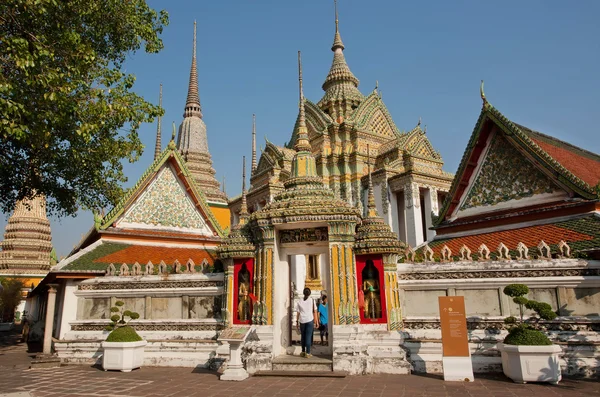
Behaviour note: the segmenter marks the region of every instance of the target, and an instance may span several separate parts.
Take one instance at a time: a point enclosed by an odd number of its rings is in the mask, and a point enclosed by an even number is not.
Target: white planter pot
[[[499,343],[498,348],[501,352],[503,372],[508,377],[517,383],[536,382],[548,382],[556,384],[562,379],[559,361],[559,355],[562,351],[561,347],[557,345],[535,346],[510,345]]]
[[[118,370],[124,372],[129,372],[133,369],[141,367],[143,363],[144,355],[144,348],[147,343],[146,339],[142,341],[132,342],[102,342],[103,351],[103,363],[102,365],[104,370]]]

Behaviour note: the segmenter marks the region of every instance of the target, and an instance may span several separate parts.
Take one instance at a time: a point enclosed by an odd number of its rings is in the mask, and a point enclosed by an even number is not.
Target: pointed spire
[[[253,115],[253,119],[252,138],[252,157],[251,170],[251,174],[252,176],[255,172],[257,167],[256,148],[256,118],[254,113]]]
[[[305,118],[305,111],[303,91],[302,67],[301,58],[301,53],[302,52],[298,51],[298,60],[299,82],[299,113],[298,126],[297,137],[295,145],[295,151],[310,151],[311,149],[308,139],[308,135]]]
[[[246,169],[245,156],[243,156],[243,170],[242,177],[243,181],[242,182],[242,198],[241,207],[239,215],[239,224],[242,225],[246,224],[247,219],[249,215],[247,208],[246,193]]]
[[[189,82],[187,99],[185,108],[184,117],[196,116],[202,119],[202,114],[198,90],[198,75],[197,71],[196,50],[196,21],[194,21],[193,49],[192,65],[191,66]]]
[[[485,105],[487,104],[487,100],[484,91],[484,80],[481,80],[480,89],[480,95],[483,102],[483,105]]]
[[[155,160],[159,157],[162,150],[161,136],[162,132],[161,129],[162,119],[160,115],[157,120],[157,133],[156,138],[155,151],[154,160]],[[163,86],[161,82],[160,86],[159,101],[159,107],[163,108],[162,107],[162,90]]]
[[[374,191],[372,181],[370,161],[371,161],[370,152],[370,146],[368,143],[367,147],[368,157],[367,165],[368,163],[368,192],[367,215],[369,217],[377,217],[377,213],[374,195]]]
[[[335,16],[335,29],[334,42],[332,47],[332,51],[335,51],[337,47],[343,50],[345,48],[342,41],[339,31],[339,24],[338,15],[337,4],[337,0],[334,0]]]
[[[226,187],[225,180],[225,176],[223,176],[222,181],[222,192],[226,194]]]

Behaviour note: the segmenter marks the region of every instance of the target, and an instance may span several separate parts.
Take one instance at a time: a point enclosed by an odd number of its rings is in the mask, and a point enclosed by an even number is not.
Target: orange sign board
[[[464,296],[439,296],[440,319],[442,334],[442,338],[443,356],[460,357],[469,357],[468,336],[466,322]]]

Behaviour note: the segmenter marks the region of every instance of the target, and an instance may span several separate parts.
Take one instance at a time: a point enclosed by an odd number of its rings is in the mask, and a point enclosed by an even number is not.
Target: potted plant
[[[549,382],[556,385],[561,379],[561,371],[559,363],[559,355],[562,351],[559,345],[554,345],[544,333],[534,328],[530,323],[536,323],[539,319],[552,320],[557,316],[549,304],[530,300],[525,297],[530,289],[524,284],[510,284],[504,288],[503,292],[512,298],[519,308],[520,320],[512,316],[505,319],[505,323],[510,325],[509,334],[499,346],[501,354],[503,371],[505,375],[517,383],[536,382]],[[530,317],[528,322],[524,322],[524,308],[534,311],[540,318]]]
[[[129,372],[133,369],[141,367],[143,362],[144,354],[144,348],[147,343],[128,323],[131,321],[139,318],[139,314],[128,310],[124,310],[124,302],[118,300],[111,309],[111,313],[115,313],[110,317],[112,322],[106,329],[111,331],[106,340],[101,343],[104,351],[102,365],[104,370],[119,370],[123,372]]]

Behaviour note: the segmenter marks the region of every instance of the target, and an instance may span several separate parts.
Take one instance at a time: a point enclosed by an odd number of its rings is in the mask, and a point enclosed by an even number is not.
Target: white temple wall
[[[526,284],[530,289],[527,298],[548,303],[560,314],[554,321],[541,321],[540,326],[547,331],[551,340],[563,348],[562,363],[563,373],[571,375],[596,376],[600,374],[600,261],[563,258],[550,260],[516,260],[469,262],[448,262],[406,263],[398,264],[398,283],[404,319],[404,345],[410,350],[412,362],[416,372],[441,372],[442,349],[439,319],[438,296],[464,296],[474,372],[501,372],[501,361],[497,346],[508,333],[503,319],[510,316],[519,316],[518,306],[502,292],[504,286],[514,283]],[[532,314],[527,310],[526,316]]]

